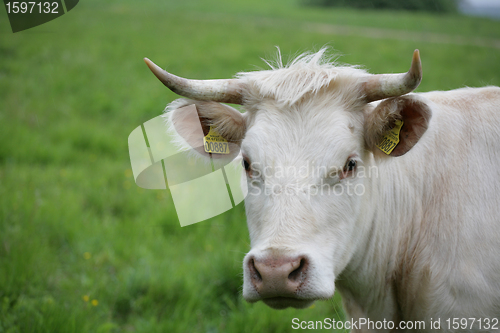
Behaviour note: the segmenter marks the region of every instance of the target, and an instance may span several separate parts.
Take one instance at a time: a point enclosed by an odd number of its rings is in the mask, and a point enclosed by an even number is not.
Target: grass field
[[[248,305],[241,297],[241,261],[249,246],[243,205],[208,221],[180,228],[169,190],[142,190],[135,185],[130,168],[127,143],[128,134],[142,123],[160,114],[166,104],[176,98],[149,71],[141,58],[147,57],[174,73],[191,78],[229,78],[237,72],[266,67],[260,58],[273,58],[278,44],[285,58],[330,44],[341,56],[341,62],[364,65],[371,73],[407,71],[414,48],[421,50],[424,75],[419,91],[500,84],[500,22],[486,19],[409,13],[375,12],[301,7],[295,0],[266,1],[262,0],[122,1],[85,0],[66,15],[39,27],[12,35],[5,11],[0,10],[0,332],[285,332],[291,331],[292,318],[317,321],[326,317],[344,319],[338,294],[331,300],[317,303],[309,309],[276,311],[260,303]]]

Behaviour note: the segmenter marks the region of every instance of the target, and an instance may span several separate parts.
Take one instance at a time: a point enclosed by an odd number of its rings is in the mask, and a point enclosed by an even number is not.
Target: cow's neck
[[[403,320],[401,310],[401,296],[398,291],[404,277],[400,274],[404,257],[415,244],[416,239],[412,238],[422,219],[423,206],[422,201],[423,182],[421,176],[412,171],[410,160],[401,158],[395,159],[371,160],[379,172],[378,177],[373,176],[366,181],[367,191],[365,206],[370,207],[361,218],[370,226],[362,237],[350,262],[336,282],[337,287],[344,299],[344,305],[350,316],[393,321]]]

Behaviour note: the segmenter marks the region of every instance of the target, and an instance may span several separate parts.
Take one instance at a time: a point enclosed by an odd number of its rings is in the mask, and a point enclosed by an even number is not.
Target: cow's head
[[[384,132],[393,127],[396,120],[404,120],[400,142],[390,155],[397,156],[407,153],[426,130],[430,114],[428,107],[414,96],[401,96],[417,88],[422,75],[418,49],[414,54],[410,70],[406,73],[373,75],[354,67],[340,67],[324,61],[323,50],[315,54],[303,55],[288,65],[271,66],[270,70],[238,74],[237,79],[200,81],[180,78],[164,71],[146,59],[148,65],[156,76],[173,91],[188,98],[179,100],[171,104],[170,120],[178,134],[190,145],[202,138],[193,138],[190,121],[184,118],[181,106],[196,104],[198,115],[194,122],[201,121],[205,134],[212,125],[231,143],[240,147],[249,191],[245,204],[252,248],[244,258],[244,276],[243,297],[250,302],[261,300],[273,308],[304,307],[317,299],[326,299],[334,295],[335,279],[356,256],[356,249],[362,247],[370,229],[372,172],[373,158],[388,158],[374,146],[381,140]],[[242,113],[222,103],[242,104],[246,112]],[[371,102],[385,100],[377,104]]]

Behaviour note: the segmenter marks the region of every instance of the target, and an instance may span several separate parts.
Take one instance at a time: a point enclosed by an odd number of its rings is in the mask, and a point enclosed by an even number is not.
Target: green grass
[[[485,19],[421,14],[305,8],[290,0],[258,1],[108,1],[87,0],[63,17],[36,28],[12,35],[4,10],[0,10],[0,332],[290,332],[293,318],[317,321],[326,317],[343,318],[338,295],[332,300],[318,303],[311,309],[275,311],[260,303],[247,305],[241,298],[241,261],[249,245],[243,206],[204,222],[180,228],[169,191],[143,190],[136,186],[131,175],[127,143],[128,134],[142,123],[160,114],[166,104],[176,97],[158,82],[143,63],[142,58],[148,57],[178,75],[195,78],[228,78],[237,72],[265,67],[259,57],[273,57],[278,44],[286,58],[328,44],[342,54],[342,62],[363,65],[373,73],[407,71],[413,49],[420,48],[425,76],[419,91],[500,84],[500,48],[474,45],[476,39],[491,41],[500,38],[500,23]],[[364,36],[367,26],[385,30],[378,37]],[[409,38],[392,38],[392,30],[410,33]],[[444,35],[437,43],[425,38],[428,33]],[[350,29],[347,34],[329,26],[342,25]],[[453,42],[456,36],[465,39],[460,45]],[[328,24],[326,31],[313,24]]]

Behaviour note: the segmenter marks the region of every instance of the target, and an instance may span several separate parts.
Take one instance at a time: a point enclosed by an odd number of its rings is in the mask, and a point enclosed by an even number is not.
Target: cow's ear
[[[186,148],[192,148],[197,152],[203,156],[209,156],[204,146],[204,142],[203,138],[211,131],[219,133],[222,138],[228,143],[229,154],[211,154],[212,158],[219,159],[217,158],[232,159],[237,155],[246,130],[245,115],[237,110],[227,105],[215,102],[205,101],[198,101],[186,99],[180,99],[171,103],[167,108],[168,121],[172,131],[179,136],[182,145]]]
[[[420,139],[427,129],[432,115],[431,109],[424,101],[414,95],[408,95],[384,100],[374,107],[369,105],[365,111],[365,139],[367,147],[377,156],[400,156],[408,152]],[[395,146],[395,141],[391,141],[391,135],[397,134],[399,129],[399,142]]]

